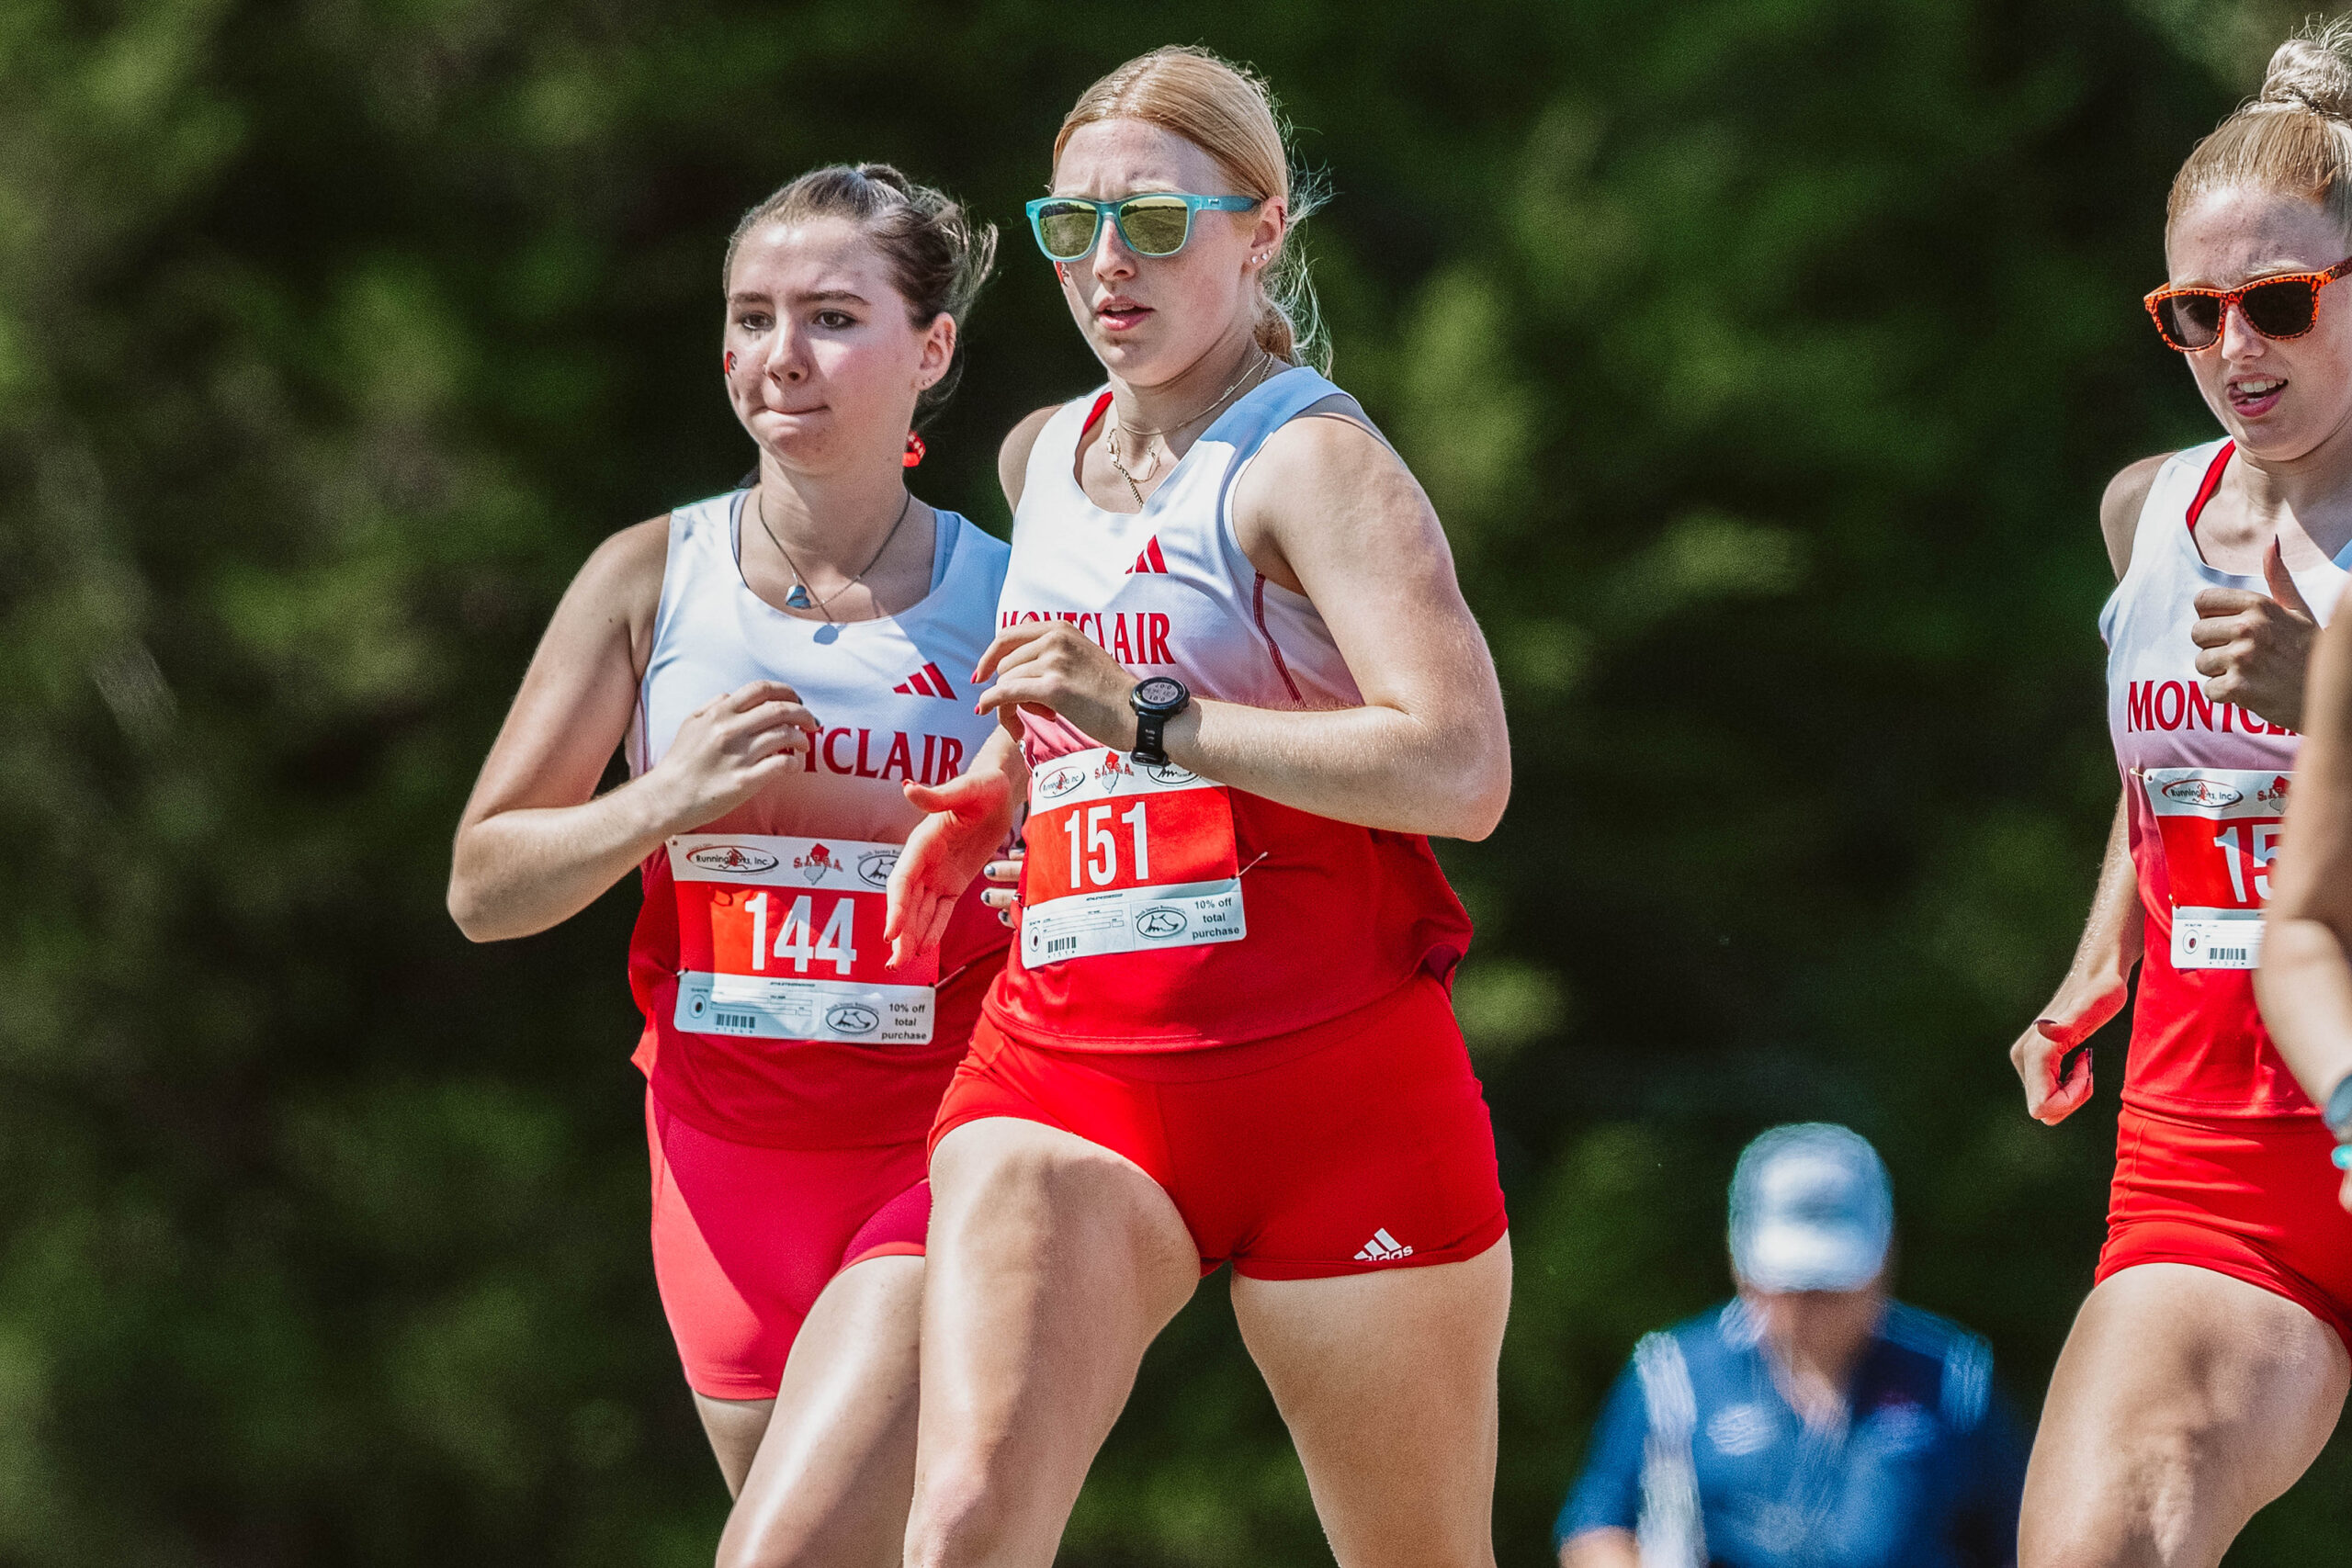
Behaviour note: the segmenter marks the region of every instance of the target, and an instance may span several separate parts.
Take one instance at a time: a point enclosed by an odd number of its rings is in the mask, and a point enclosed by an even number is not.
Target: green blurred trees
[[[1906,1294],[1992,1335],[2008,1391],[2030,1413],[2097,1252],[2120,1034],[2104,1043],[2099,1108],[2054,1134],[2022,1118],[2003,1052],[2065,961],[2115,785],[2099,717],[2098,487],[2122,460],[2203,436],[2202,410],[2140,319],[2169,172],[2292,17],[2269,5],[1779,0],[1376,5],[548,4],[546,0],[12,0],[0,44],[0,1564],[707,1562],[725,1503],[679,1382],[644,1256],[643,1151],[622,954],[633,889],[535,942],[469,949],[440,910],[447,832],[538,626],[575,565],[607,530],[729,484],[748,458],[713,377],[718,254],[735,214],[800,167],[842,157],[892,159],[1015,227],[1063,107],[1092,74],[1155,41],[1205,40],[1269,72],[1340,197],[1309,231],[1343,379],[1392,430],[1437,499],[1505,674],[1519,753],[1516,804],[1493,841],[1445,851],[1483,926],[1460,998],[1498,1115],[1520,1258],[1497,1523],[1505,1562],[1534,1563],[1603,1386],[1636,1334],[1720,1294],[1721,1187],[1740,1141],[1776,1119],[1842,1117],[1878,1140],[1897,1177]],[[1157,1351],[1071,1527],[1072,1562],[1301,1563],[1322,1553],[1302,1480],[1213,1280]],[[1001,523],[993,443],[1019,413],[1089,385],[1093,368],[1020,233],[971,333],[972,375],[933,434],[924,494]],[[2286,1562],[2344,1529],[2339,1457],[2258,1522],[2235,1561]]]

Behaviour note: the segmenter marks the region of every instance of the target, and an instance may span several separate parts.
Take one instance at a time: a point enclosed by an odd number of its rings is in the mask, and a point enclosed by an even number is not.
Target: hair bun
[[[2352,16],[2310,28],[2280,46],[2270,61],[2257,101],[2267,105],[2295,106],[2337,118],[2352,119]]]

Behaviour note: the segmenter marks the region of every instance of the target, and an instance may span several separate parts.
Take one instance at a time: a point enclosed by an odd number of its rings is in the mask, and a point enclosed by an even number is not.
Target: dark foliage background
[[[1722,1187],[1741,1141],[1775,1120],[1839,1117],[1876,1139],[1896,1174],[1906,1296],[1991,1335],[2006,1388],[2029,1419],[2097,1253],[2121,1034],[2104,1041],[2097,1105],[2054,1134],[2024,1119],[2004,1052],[2065,964],[2116,786],[2099,715],[2098,489],[2122,461],[2202,437],[2206,416],[2141,317],[2171,169],[2253,79],[2292,8],[2199,0],[1476,0],[1092,5],[736,0],[11,0],[0,12],[0,1564],[705,1562],[725,1509],[652,1295],[624,948],[631,889],[537,941],[469,949],[439,905],[453,818],[538,628],[573,568],[606,531],[730,483],[748,457],[715,377],[718,255],[735,214],[805,165],[888,158],[1017,225],[1062,109],[1094,73],[1156,41],[1204,40],[1270,73],[1339,197],[1309,231],[1343,379],[1394,432],[1444,513],[1510,692],[1520,786],[1502,832],[1446,855],[1483,925],[1460,998],[1498,1117],[1520,1251],[1497,1520],[1504,1562],[1532,1565],[1600,1394],[1636,1334],[1720,1296]],[[1213,1281],[1159,1348],[1080,1507],[1065,1555],[1079,1563],[1300,1563],[1325,1558],[1297,1467]],[[1089,384],[1093,369],[1022,234],[974,325],[967,390],[933,428],[922,492],[1001,524],[990,458],[1014,417]],[[2352,1523],[2341,1450],[2257,1522],[2233,1562],[2301,1562]]]

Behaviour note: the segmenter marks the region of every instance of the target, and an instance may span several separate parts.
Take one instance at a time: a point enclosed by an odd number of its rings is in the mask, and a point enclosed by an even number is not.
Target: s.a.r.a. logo
[[[856,874],[861,881],[874,888],[886,888],[900,852],[896,849],[871,851],[860,856],[856,863]]]
[[[857,1035],[871,1033],[880,1026],[880,1017],[876,1010],[863,1003],[844,1002],[829,1009],[825,1016],[828,1027],[837,1033]]]
[[[1043,799],[1057,799],[1074,791],[1087,782],[1083,769],[1072,764],[1063,763],[1050,767],[1036,777],[1035,792]]]
[[[1092,776],[1106,792],[1115,791],[1124,781],[1133,778],[1133,769],[1125,757],[1117,751],[1109,751],[1093,770]]]
[[[793,858],[792,865],[813,886],[845,869],[842,862],[822,842],[811,844],[807,853]]]
[[[2244,798],[2241,791],[2213,779],[2193,776],[2177,780],[2164,785],[2161,792],[2167,799],[2178,804],[2216,810],[2235,804]]]
[[[702,870],[739,874],[753,874],[773,869],[779,863],[776,855],[748,846],[719,844],[705,846],[690,852],[686,857],[689,863]]]
[[[2288,775],[2276,775],[2270,786],[2256,791],[2256,800],[2263,805],[2282,812],[2285,807],[2291,781]]]

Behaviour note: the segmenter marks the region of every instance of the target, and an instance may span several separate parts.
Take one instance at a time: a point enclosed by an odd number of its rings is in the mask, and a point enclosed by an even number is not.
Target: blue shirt
[[[2024,1461],[2013,1425],[1991,1392],[1991,1353],[1983,1340],[1942,1318],[1894,1303],[1855,1373],[1845,1419],[1834,1429],[1809,1428],[1775,1386],[1752,1313],[1739,1301],[1643,1339],[1611,1393],[1591,1444],[1587,1468],[1559,1515],[1555,1545],[1586,1530],[1611,1527],[1635,1531],[1649,1562],[1699,1568],[2008,1568],[2014,1562]]]

